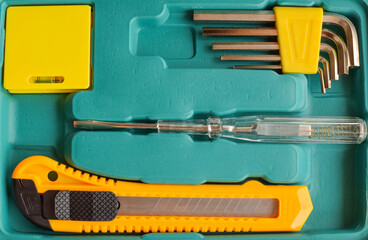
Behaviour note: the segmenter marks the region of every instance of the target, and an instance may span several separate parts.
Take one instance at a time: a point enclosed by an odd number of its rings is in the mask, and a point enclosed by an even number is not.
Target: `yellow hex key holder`
[[[237,184],[169,185],[122,181],[96,176],[73,169],[44,156],[33,156],[22,161],[15,169],[12,176],[16,201],[23,214],[32,222],[47,229],[60,232],[162,232],[225,232],[296,231],[300,230],[307,219],[313,208],[307,186],[300,186],[264,185],[257,181],[252,180],[241,185]]]

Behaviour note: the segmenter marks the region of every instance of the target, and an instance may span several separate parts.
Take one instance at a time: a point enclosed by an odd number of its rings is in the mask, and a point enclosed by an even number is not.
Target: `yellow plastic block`
[[[278,33],[278,41],[280,46],[280,50],[282,69],[283,73],[294,73],[315,74],[318,70],[318,66],[320,47],[322,26],[323,12],[322,8],[300,7],[275,7],[274,11],[276,18],[276,25]]]
[[[4,73],[4,88],[13,93],[55,93],[72,92],[90,88],[90,73],[91,69],[90,62],[91,14],[91,7],[87,5],[60,5],[58,6],[21,6],[11,7],[7,8],[6,25],[5,52]]]

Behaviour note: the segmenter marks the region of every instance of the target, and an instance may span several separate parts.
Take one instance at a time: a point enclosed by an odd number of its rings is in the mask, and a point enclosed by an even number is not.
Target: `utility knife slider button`
[[[15,195],[19,204],[21,205],[27,216],[37,216],[41,215],[41,211],[42,207],[41,203],[41,199],[33,182],[33,181],[29,180],[25,180],[15,179],[14,182],[14,190],[16,193]]]
[[[119,206],[118,200],[116,196],[113,192],[85,191],[61,191],[56,194],[55,199],[55,215],[57,219],[62,220],[89,221],[111,221],[116,217]]]
[[[33,181],[25,179],[13,179],[13,187],[15,200],[22,213],[32,222],[38,225],[47,229],[51,230],[51,225],[50,227],[49,221],[42,216],[42,202],[41,198]]]
[[[38,215],[40,215],[41,209],[41,204],[40,197],[38,194],[30,193],[21,193],[20,195],[24,205],[26,211],[29,216]]]

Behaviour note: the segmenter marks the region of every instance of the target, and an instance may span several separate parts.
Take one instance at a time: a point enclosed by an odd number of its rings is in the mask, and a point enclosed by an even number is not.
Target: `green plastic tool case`
[[[368,239],[367,184],[367,142],[357,145],[283,144],[254,143],[223,140],[205,141],[182,134],[134,134],[127,132],[76,131],[72,126],[72,119],[92,119],[110,121],[128,121],[199,118],[214,114],[222,117],[265,114],[303,116],[356,116],[366,119],[368,110],[367,84],[368,56],[367,28],[368,2],[364,0],[285,1],[261,0],[84,0],[77,1],[65,0],[2,0],[0,15],[0,61],[3,66],[6,10],[11,5],[49,5],[86,4],[92,6],[93,24],[91,45],[93,85],[92,90],[66,94],[11,94],[1,86],[0,97],[0,239],[142,239],[149,240],[184,239],[188,240],[211,239]],[[25,158],[33,155],[44,155],[83,170],[106,176],[152,183],[197,184],[208,182],[220,182],[237,183],[253,178],[269,183],[308,185],[314,208],[309,218],[299,233],[177,233],[117,234],[78,234],[56,233],[41,229],[27,220],[16,206],[13,195],[11,175],[16,165]],[[275,6],[315,6],[347,16],[354,24],[358,32],[361,67],[350,70],[349,75],[341,75],[327,94],[320,93],[319,75],[281,74],[271,70],[233,70],[228,62],[220,61],[217,53],[211,50],[212,39],[201,36],[202,26],[220,26],[225,24],[194,22],[192,18],[194,9],[271,9]],[[230,40],[218,36],[217,41]]]

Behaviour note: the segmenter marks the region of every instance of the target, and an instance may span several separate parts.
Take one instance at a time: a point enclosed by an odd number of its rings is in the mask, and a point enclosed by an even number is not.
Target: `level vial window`
[[[31,77],[30,80],[31,83],[63,83],[64,81],[64,77],[60,76],[39,76],[35,77]]]

